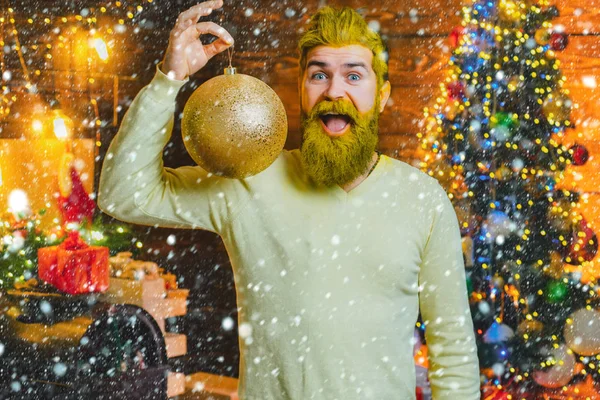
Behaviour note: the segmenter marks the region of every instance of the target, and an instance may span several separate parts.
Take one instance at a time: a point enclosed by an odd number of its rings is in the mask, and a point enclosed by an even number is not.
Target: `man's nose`
[[[329,85],[325,93],[326,98],[330,100],[335,100],[339,99],[344,98],[346,94],[342,79],[340,77],[334,76],[330,81]]]

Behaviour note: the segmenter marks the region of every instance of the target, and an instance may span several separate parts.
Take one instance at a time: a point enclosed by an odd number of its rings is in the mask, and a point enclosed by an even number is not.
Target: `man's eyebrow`
[[[344,62],[343,67],[348,69],[355,68],[362,68],[368,71],[368,68],[366,64],[362,62],[348,62],[350,63],[345,63]],[[321,68],[325,68],[329,66],[329,64],[325,62],[316,60],[312,60],[307,63],[307,69],[312,66],[316,66]]]
[[[346,63],[345,62],[344,67],[349,68],[358,68],[356,67],[362,68],[368,71],[368,68],[366,64],[362,62],[349,62],[351,63]]]
[[[325,62],[313,60],[309,61],[306,68],[308,68],[312,66],[317,66],[323,68],[328,67],[326,66],[330,65]]]

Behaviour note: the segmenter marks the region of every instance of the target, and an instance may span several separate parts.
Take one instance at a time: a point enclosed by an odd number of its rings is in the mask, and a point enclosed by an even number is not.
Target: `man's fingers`
[[[233,45],[232,43],[227,43],[222,40],[222,39],[218,39],[212,43],[203,46],[204,48],[205,53],[208,59],[209,59],[222,52]]]
[[[229,45],[233,44],[234,41],[231,35],[223,28],[217,24],[212,22],[203,22],[195,24],[195,27],[198,35],[207,34],[211,34],[219,38],[225,43]]]
[[[233,45],[234,41],[231,35],[223,28],[215,23],[211,22],[204,22],[196,24],[196,30],[199,35],[208,33],[213,35],[217,37],[218,39],[211,43],[203,46],[205,53],[209,59],[225,50],[229,47]]]
[[[181,13],[178,17],[174,28],[172,33],[176,33],[180,34],[182,32],[194,23],[196,23],[201,17],[210,15],[214,9],[220,8],[223,4],[222,0],[216,0],[212,1],[209,1],[198,4]]]
[[[177,19],[177,23],[183,23],[190,19],[195,18],[194,23],[197,22],[199,17],[209,15],[215,9],[221,8],[223,4],[222,0],[216,0],[214,1],[209,1],[198,4],[181,13]]]

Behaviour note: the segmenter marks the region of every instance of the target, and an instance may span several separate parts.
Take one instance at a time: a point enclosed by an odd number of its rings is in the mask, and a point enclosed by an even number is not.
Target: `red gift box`
[[[99,246],[90,246],[81,239],[77,231],[69,232],[69,236],[64,242],[57,246],[46,247],[38,249],[38,274],[40,278],[60,290],[69,294],[77,294],[93,292],[103,292],[107,290],[109,285],[109,248]]]

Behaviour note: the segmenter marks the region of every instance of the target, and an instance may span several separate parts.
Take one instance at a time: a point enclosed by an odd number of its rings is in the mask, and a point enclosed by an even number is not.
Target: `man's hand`
[[[222,8],[223,0],[215,0],[201,3],[196,5],[181,13],[178,17],[175,25],[170,34],[169,44],[161,67],[162,71],[175,79],[182,80],[203,68],[211,58],[233,45],[233,38],[225,29],[212,22],[197,22],[201,17],[210,15],[214,9]],[[210,44],[204,45],[199,39],[200,35],[209,33],[219,38]]]

